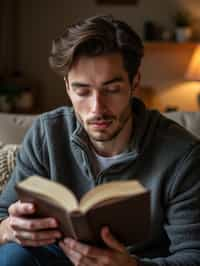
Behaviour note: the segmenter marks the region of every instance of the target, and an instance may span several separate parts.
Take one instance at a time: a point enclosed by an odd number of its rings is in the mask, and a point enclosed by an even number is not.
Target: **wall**
[[[60,0],[56,2],[53,0],[45,0],[41,1],[37,0],[19,0],[18,26],[19,32],[18,38],[17,63],[18,68],[24,72],[29,79],[31,84],[35,88],[38,102],[41,107],[41,111],[45,111],[60,105],[66,103],[64,83],[48,68],[48,57],[50,50],[52,40],[64,30],[65,26],[80,18],[84,18],[95,14],[104,13],[111,13],[115,16],[126,21],[142,36],[144,21],[150,19],[160,23],[168,28],[172,28],[172,17],[180,1],[176,0],[165,1],[159,0],[140,0],[139,6],[97,6],[94,0],[67,0]],[[162,90],[166,85],[166,80],[171,79],[171,62],[177,62],[174,73],[172,73],[173,79],[177,72],[176,67],[179,68],[182,56],[187,59],[188,55],[181,54],[173,55],[173,58],[166,56],[164,61],[161,59],[163,55],[156,54],[154,59],[151,54],[146,55],[142,68],[142,73],[143,77],[142,82],[145,86],[153,86]],[[194,0],[192,1],[185,1],[184,5],[190,3],[194,4]],[[183,78],[180,72],[179,79]]]
[[[15,22],[16,7],[16,3],[12,0],[1,0],[0,3],[0,63],[1,61],[0,68],[0,74],[3,73],[7,73],[13,70],[14,66],[16,63],[16,59],[14,51],[15,50],[14,43],[16,43],[16,38],[15,31],[13,26]]]

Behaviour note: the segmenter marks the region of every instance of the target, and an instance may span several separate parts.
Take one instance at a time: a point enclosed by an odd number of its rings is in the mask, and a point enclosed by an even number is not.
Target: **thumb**
[[[108,227],[103,227],[101,231],[101,236],[103,240],[109,248],[113,249],[120,252],[125,252],[126,250],[124,246],[118,241],[117,241],[111,233]]]

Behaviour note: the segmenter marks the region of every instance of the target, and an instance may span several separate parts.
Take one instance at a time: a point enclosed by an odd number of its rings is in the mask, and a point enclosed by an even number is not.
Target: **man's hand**
[[[102,249],[87,245],[74,240],[69,238],[65,238],[64,241],[60,241],[59,245],[62,249],[66,255],[72,262],[76,266],[101,266],[105,265],[114,266],[137,266],[138,264],[137,260],[129,255],[124,246],[115,239],[111,234],[108,228],[104,227],[101,232],[101,236],[104,241],[108,247],[107,249]]]
[[[5,243],[8,242],[13,241],[22,245],[27,246],[38,246],[50,244],[54,242],[61,237],[61,233],[58,231],[57,226],[58,226],[56,220],[53,218],[28,218],[28,215],[34,214],[35,208],[32,203],[23,203],[19,201],[11,205],[8,210],[9,214],[8,218],[2,221],[0,225],[0,235],[1,243]]]

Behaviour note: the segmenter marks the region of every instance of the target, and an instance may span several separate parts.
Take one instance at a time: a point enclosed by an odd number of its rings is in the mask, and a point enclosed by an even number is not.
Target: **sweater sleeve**
[[[0,220],[8,216],[8,207],[17,200],[17,195],[15,191],[15,184],[20,181],[31,175],[35,175],[47,176],[47,168],[45,164],[44,153],[45,153],[44,148],[45,143],[44,132],[41,118],[38,118],[33,124],[29,131],[27,133],[25,137],[21,147],[17,155],[16,162],[16,166],[6,186],[2,192],[0,196]]]
[[[200,146],[199,144],[191,149],[182,160],[178,163],[174,174],[169,177],[170,181],[169,189],[166,188],[166,221],[164,227],[170,241],[169,251],[171,255],[167,257],[159,257],[151,259],[147,258],[140,258],[141,265],[148,266],[200,266]]]

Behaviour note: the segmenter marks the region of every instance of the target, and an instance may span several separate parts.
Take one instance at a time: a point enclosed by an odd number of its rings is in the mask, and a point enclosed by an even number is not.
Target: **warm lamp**
[[[200,81],[200,44],[194,51],[191,59],[188,66],[187,71],[185,75],[185,78],[190,81]],[[200,91],[197,96],[197,101],[200,108]]]
[[[196,81],[200,81],[200,46],[198,46],[195,50],[193,54],[190,62],[185,76],[187,80]]]

